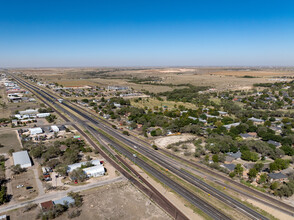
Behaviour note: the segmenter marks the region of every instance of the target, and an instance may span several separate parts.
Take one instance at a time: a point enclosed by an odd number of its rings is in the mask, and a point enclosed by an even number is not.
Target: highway
[[[253,219],[267,219],[267,218],[227,195],[209,185],[200,179],[178,167],[179,162],[144,145],[136,141],[136,142],[116,131],[116,130],[104,125],[97,120],[65,102],[63,105],[70,109],[89,121],[95,126],[101,129],[110,135],[142,154],[171,172],[175,174],[191,184],[197,187],[226,204],[238,210]],[[144,161],[137,157],[136,159],[136,163],[161,181],[181,195],[194,205],[199,208],[212,217],[218,219],[226,219],[227,217],[217,210],[212,211],[210,205],[200,200],[195,195],[191,196],[192,193],[187,190],[183,187],[171,180],[166,176],[156,170],[156,169],[149,165]],[[106,136],[101,133],[101,137],[115,148],[121,153],[127,156],[128,158],[133,159],[133,154]],[[40,90],[40,88],[30,85],[21,79],[21,82],[49,101],[54,102],[56,98],[45,91]],[[83,123],[83,126],[85,126],[93,132],[97,132],[96,129]],[[78,119],[74,116],[63,107],[62,111],[76,119]],[[197,201],[193,198],[196,197]]]

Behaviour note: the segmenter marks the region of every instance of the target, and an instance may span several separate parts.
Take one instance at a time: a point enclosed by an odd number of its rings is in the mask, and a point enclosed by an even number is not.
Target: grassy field
[[[4,145],[4,147],[0,148],[0,153],[9,153],[7,152],[11,149],[14,149],[15,151],[19,151],[21,150],[21,146],[18,137],[17,139],[17,135],[16,131],[1,131],[0,134],[0,143]]]

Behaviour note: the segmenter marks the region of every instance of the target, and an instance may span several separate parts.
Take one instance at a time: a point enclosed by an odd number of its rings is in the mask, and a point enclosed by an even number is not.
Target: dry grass
[[[4,147],[0,148],[0,153],[9,153],[7,152],[11,149],[15,149],[13,150],[17,151],[21,150],[21,146],[18,137],[17,139],[17,135],[16,131],[1,131],[0,134],[0,143],[4,145]]]
[[[33,170],[30,170],[30,169],[25,172],[18,175],[14,175],[13,179],[12,177],[11,187],[12,185],[13,199],[16,201],[22,201],[29,200],[35,198],[38,194],[37,186],[36,185],[35,178]],[[23,185],[25,186],[21,188],[17,188],[18,185]],[[31,189],[26,189],[27,186],[34,187]]]

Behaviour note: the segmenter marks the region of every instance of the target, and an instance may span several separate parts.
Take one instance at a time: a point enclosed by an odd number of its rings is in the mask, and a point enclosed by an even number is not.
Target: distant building
[[[129,90],[129,87],[123,86],[108,86],[108,90],[120,91],[125,90]]]
[[[38,110],[32,109],[28,109],[24,111],[19,111],[19,114],[24,115],[34,115],[38,114]]]
[[[21,167],[22,168],[27,168],[32,166],[32,164],[27,151],[18,151],[20,152],[16,152],[12,154],[13,158],[14,164],[15,165],[19,164]]]
[[[223,126],[227,129],[231,129],[231,127],[235,127],[241,124],[238,122],[237,123],[227,124],[229,125],[225,125]]]
[[[224,168],[225,168],[231,172],[234,171],[234,170],[236,166],[235,164],[221,164],[223,165],[219,165]]]
[[[280,147],[281,145],[281,143],[271,140],[270,140],[268,141],[267,142],[267,143],[275,146],[276,147]]]
[[[252,118],[247,119],[253,122],[255,124],[260,124],[264,123],[264,120],[255,118],[254,117],[250,117]]]

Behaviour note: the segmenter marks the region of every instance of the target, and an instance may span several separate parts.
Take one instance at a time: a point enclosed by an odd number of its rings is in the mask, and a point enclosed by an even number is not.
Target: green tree
[[[248,176],[250,180],[254,179],[257,175],[258,171],[254,168],[251,168],[248,173]]]
[[[244,168],[240,165],[242,164],[237,164],[234,170],[235,173],[237,173],[235,174],[239,176],[243,174],[243,172]]]
[[[219,158],[218,154],[214,154],[212,157],[212,159],[214,163],[218,163],[219,162]]]

